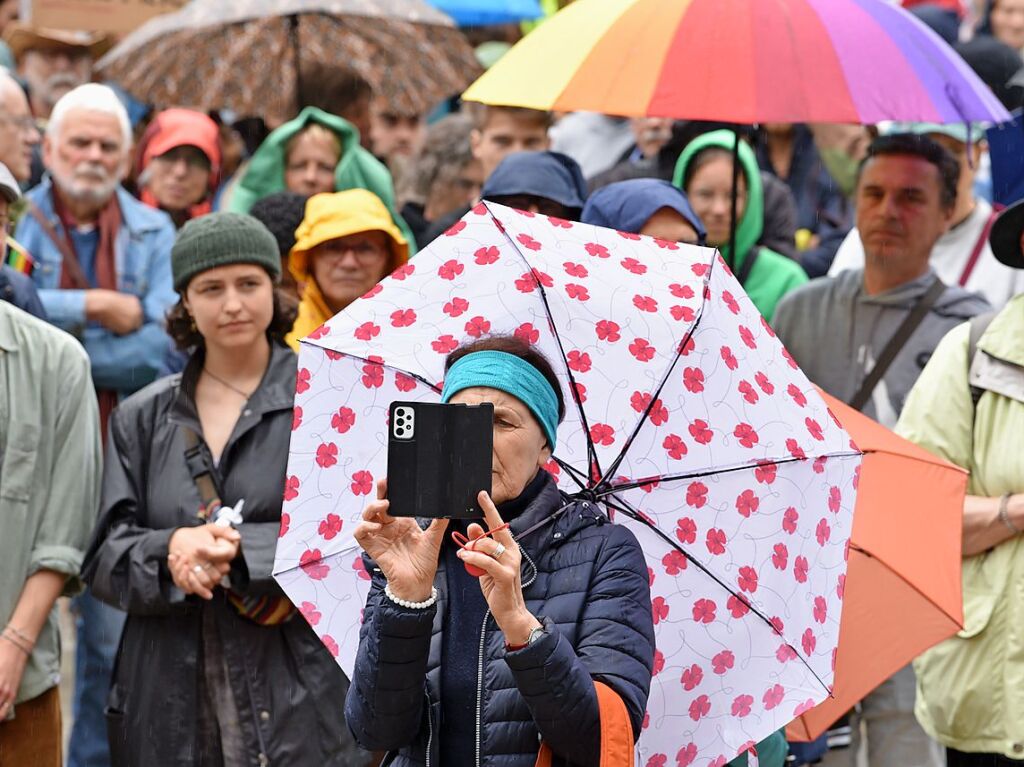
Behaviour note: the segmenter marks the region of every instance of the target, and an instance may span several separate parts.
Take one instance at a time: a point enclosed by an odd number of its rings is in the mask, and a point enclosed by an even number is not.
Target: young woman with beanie
[[[295,315],[295,303],[279,290],[280,259],[276,240],[258,220],[240,214],[216,213],[186,223],[172,250],[173,278],[181,298],[168,315],[168,331],[189,357],[184,373],[159,380],[121,403],[110,420],[100,519],[82,571],[96,596],[128,613],[107,708],[112,765],[226,766],[291,764],[352,765],[366,762],[346,729],[339,704],[349,685],[331,655],[309,627],[318,615],[298,616],[271,574],[281,515],[296,376],[296,356],[282,343]]]

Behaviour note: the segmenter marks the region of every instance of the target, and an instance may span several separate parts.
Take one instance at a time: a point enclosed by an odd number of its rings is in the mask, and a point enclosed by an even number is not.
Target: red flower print
[[[475,205],[472,209],[472,213],[478,216],[485,215],[488,211],[486,205],[482,202]]]
[[[706,504],[707,500],[708,488],[704,483],[697,481],[689,484],[687,488],[686,499],[686,504],[694,508],[701,508]]]
[[[464,270],[463,264],[458,261],[453,259],[449,259],[438,268],[438,276],[445,280],[453,280],[458,276],[462,274]]]
[[[595,329],[597,336],[600,340],[612,343],[621,339],[620,330],[620,326],[616,323],[610,320],[601,320],[596,323]]]
[[[538,287],[538,283],[533,273],[531,272],[527,272],[517,279],[514,284],[519,291],[523,293],[528,293],[534,291]]]
[[[709,552],[714,555],[722,555],[725,551],[726,536],[723,530],[715,528],[710,528],[706,537],[706,546]]]
[[[458,234],[465,229],[467,225],[465,221],[460,220],[444,232],[444,235],[450,237],[454,236]]]
[[[746,489],[736,499],[735,506],[740,515],[746,518],[750,517],[751,513],[755,512],[759,507],[760,500],[751,489]]]
[[[549,223],[554,227],[559,228],[570,229],[573,227],[573,223],[564,219],[551,216],[547,217]]]
[[[735,618],[740,618],[747,614],[750,610],[750,606],[745,600],[736,595],[731,595],[727,603],[727,608],[734,619]]]
[[[696,419],[688,428],[689,432],[692,438],[700,444],[709,444],[713,437],[713,431],[709,428],[707,423],[700,419]]]
[[[794,576],[797,582],[803,583],[807,582],[809,564],[807,558],[802,556],[797,556],[795,560],[794,569]]]
[[[767,395],[771,396],[774,392],[774,386],[763,372],[758,372],[755,376],[755,381],[760,389]]]
[[[811,655],[816,647],[816,638],[813,631],[809,628],[802,634],[801,642],[805,655]]]
[[[651,360],[655,355],[655,348],[646,340],[641,338],[637,338],[629,345],[629,351],[638,361],[647,362]]]
[[[342,359],[345,355],[339,352],[332,350],[328,349],[324,349],[324,353],[330,360],[335,361]]]
[[[450,317],[454,318],[459,316],[468,310],[469,304],[466,300],[460,297],[453,297],[450,301],[444,304],[443,312]]]
[[[286,480],[283,496],[284,501],[291,501],[298,497],[300,486],[300,481],[297,476],[289,475]]]
[[[660,621],[666,619],[669,613],[669,606],[663,597],[659,596],[652,599],[652,607],[653,621],[655,625],[658,625]]]
[[[827,616],[827,603],[823,596],[817,596],[814,600],[814,605],[813,614],[815,621],[821,624],[825,623]]]
[[[734,655],[730,650],[723,650],[714,656],[712,660],[712,669],[715,674],[722,675],[734,667],[735,660]]]
[[[383,283],[377,283],[360,298],[369,299],[379,294],[383,289]]]
[[[703,598],[695,601],[692,611],[694,621],[701,623],[708,624],[714,621],[716,617],[717,604],[712,600]]]
[[[573,371],[583,373],[587,372],[591,369],[592,363],[589,353],[573,350],[568,353],[567,358],[568,367]]]
[[[674,305],[670,308],[670,314],[676,321],[691,322],[695,319],[696,315],[694,310],[689,307]]]
[[[590,427],[590,438],[596,444],[604,446],[608,446],[614,443],[615,439],[614,430],[611,426],[601,423],[596,423]]]
[[[763,316],[759,318],[762,326],[766,332],[770,337],[775,338],[776,334],[775,333]]]
[[[395,377],[395,387],[402,392],[409,392],[416,388],[417,384],[416,380],[409,376],[399,372],[396,372]]]
[[[670,458],[676,460],[680,460],[687,454],[688,450],[682,439],[677,434],[670,434],[663,441],[662,446],[667,452]]]
[[[757,466],[754,471],[755,480],[759,483],[769,485],[773,484],[776,480],[778,467],[776,464],[767,462],[760,462]]]
[[[841,507],[842,497],[841,490],[836,486],[830,486],[828,505],[831,512],[838,513]]]
[[[703,677],[703,670],[699,665],[695,664],[683,670],[680,681],[686,691],[691,691],[701,684]],[[712,614],[713,612],[713,602],[712,604]],[[695,620],[698,620],[695,615]]]
[[[638,275],[642,275],[646,273],[647,267],[636,259],[632,257],[627,257],[620,262],[622,267],[633,274]]]
[[[788,562],[788,549],[784,543],[776,543],[773,548],[772,562],[774,567],[782,572],[787,568]]]
[[[574,398],[580,405],[587,401],[587,390],[584,384],[577,382],[572,382],[571,387]]]
[[[391,274],[391,278],[398,281],[403,281],[414,273],[416,268],[413,263],[407,263],[397,269]]]
[[[743,694],[736,697],[733,702],[731,708],[732,715],[740,718],[748,716],[751,712],[751,706],[753,702],[753,697],[747,694]]]
[[[738,578],[738,583],[740,590],[752,593],[756,592],[758,585],[758,575],[755,569],[748,566],[744,566],[739,569]]]
[[[721,357],[730,370],[735,371],[738,366],[738,361],[728,346],[723,346],[720,351]]]
[[[697,754],[697,747],[692,741],[679,750],[676,755],[677,767],[688,767],[695,761]]]
[[[795,360],[789,352],[785,349],[783,349],[782,354],[788,365],[795,370],[800,369]]]
[[[666,767],[668,758],[667,755],[658,753],[651,756],[646,763],[645,767]],[[646,723],[650,713],[645,713],[645,722],[644,729],[646,729]]]
[[[807,398],[800,389],[796,385],[791,383],[787,388],[787,393],[799,407],[804,407],[807,403]]]
[[[588,270],[583,265],[568,261],[563,263],[563,267],[567,275],[576,278],[587,278],[589,274]]]
[[[464,328],[466,333],[471,337],[477,338],[489,332],[492,324],[482,316],[475,316],[466,323]]]
[[[841,601],[844,597],[845,589],[846,574],[841,574],[838,579],[837,587],[836,592],[837,592],[837,596]]]
[[[383,365],[370,363],[363,366],[363,371],[364,375],[361,378],[362,383],[367,389],[374,388],[378,388],[382,386],[384,381]]]
[[[780,617],[774,615],[770,620],[771,625],[776,632],[781,635],[784,629],[784,624]]]
[[[316,453],[316,463],[323,468],[329,468],[337,463],[338,448],[336,444],[332,443],[325,443],[318,446]]]
[[[529,345],[535,344],[539,341],[540,335],[539,331],[530,323],[523,323],[514,331],[514,335],[519,338],[524,342]]]
[[[393,327],[408,327],[412,325],[416,322],[417,316],[414,310],[410,309],[406,309],[404,310],[397,310],[391,314],[391,323]]]
[[[760,441],[757,432],[748,423],[740,423],[735,428],[733,434],[744,448],[752,448]]]
[[[322,616],[321,614],[316,608],[315,604],[304,600],[299,607],[299,611],[308,623],[312,626],[316,626],[319,622]]]
[[[812,468],[815,473],[820,474],[824,472],[826,464],[828,459],[827,456],[820,456],[815,459],[813,463]]]
[[[494,263],[498,260],[500,253],[499,249],[493,245],[489,247],[482,247],[476,250],[474,254],[474,258],[477,265],[489,265]]]
[[[738,390],[745,401],[751,404],[755,404],[759,401],[759,396],[750,383],[742,379],[738,386]]]
[[[658,308],[657,301],[651,297],[637,294],[633,298],[633,303],[636,308],[642,311],[649,312],[656,312]]]
[[[458,345],[458,343],[454,337],[448,334],[445,334],[432,341],[431,345],[434,351],[440,354],[447,354],[454,350]]]
[[[352,476],[352,481],[350,487],[351,491],[356,495],[369,495],[373,490],[373,477],[371,473],[364,470],[355,472]]]
[[[677,520],[676,536],[683,544],[690,544],[694,543],[696,537],[697,527],[694,521],[688,517],[684,517]],[[681,553],[673,549],[672,554],[679,554]]]
[[[721,295],[723,301],[732,314],[738,315],[740,311],[739,305],[734,296],[728,291],[723,291]]]
[[[683,370],[683,379],[684,387],[692,393],[701,393],[704,389],[705,378],[703,372],[700,368],[688,367]]]
[[[795,533],[799,516],[797,510],[793,507],[788,507],[784,513],[782,526],[784,531],[790,534]]]
[[[595,243],[586,243],[585,248],[586,252],[591,256],[602,258],[608,258],[610,254],[607,248],[603,245]]]
[[[583,302],[588,301],[590,297],[588,290],[585,286],[573,283],[567,283],[565,287],[566,292],[569,297]]]
[[[310,333],[306,338],[313,339],[319,339],[330,334],[330,328],[326,324],[322,324]]]
[[[665,569],[667,575],[674,576],[687,569],[687,561],[685,556],[680,551],[673,549],[662,558],[662,563]],[[680,533],[677,529],[677,535]]]
[[[534,212],[526,210],[517,209],[516,212],[520,215],[526,218],[533,218],[537,215]]]
[[[561,468],[555,459],[551,459],[544,465],[543,469],[557,479],[561,472]]]
[[[822,441],[824,440],[822,428],[817,421],[809,417],[805,418],[805,425],[809,433],[815,440]]]
[[[660,399],[656,399],[651,406],[648,414],[648,418],[654,426],[660,426],[667,422],[668,418],[668,409],[664,405]]]
[[[332,656],[337,657],[339,653],[340,649],[337,642],[332,636],[326,634],[321,637],[321,641]]]
[[[710,700],[707,695],[701,695],[692,702],[689,707],[689,715],[692,720],[696,722],[709,713],[711,708]]]
[[[823,547],[830,540],[831,529],[826,519],[822,518],[819,522],[816,528],[816,539],[819,545]]]
[[[786,443],[786,447],[790,454],[795,458],[802,460],[806,459],[806,453],[795,439],[791,438],[787,438]]]
[[[757,345],[751,330],[745,326],[741,325],[739,327],[739,334],[744,344],[751,349],[756,349]]]
[[[674,297],[682,299],[690,299],[694,297],[694,292],[692,287],[688,285],[683,285],[676,283],[669,285],[669,290]]]
[[[699,263],[691,264],[691,269],[695,276],[702,277],[708,272],[709,266],[708,264]]]
[[[281,517],[281,521],[279,531],[279,537],[284,537],[287,533],[289,529],[290,525],[290,515],[287,513],[283,513]]]
[[[521,234],[517,236],[517,241],[526,248],[533,251],[539,251],[541,248],[541,244],[529,235],[525,234]]]
[[[296,393],[301,394],[307,391],[310,387],[311,374],[309,370],[305,368],[298,369],[296,380]]]
[[[294,406],[293,412],[292,431],[295,431],[301,426],[303,417],[303,410],[301,406]]]
[[[354,411],[347,407],[342,406],[332,417],[331,424],[332,428],[342,434],[346,433],[355,423],[355,415]]]
[[[651,399],[651,395],[648,393],[642,393],[638,391],[634,391],[630,400],[631,407],[638,413],[642,413],[650,403]]]
[[[790,660],[798,658],[798,656],[794,648],[787,644],[782,644],[776,652],[776,658],[780,663],[784,663]]]
[[[798,718],[808,711],[815,707],[815,703],[812,699],[808,699],[800,704],[794,709],[793,718]]]
[[[783,700],[785,693],[784,689],[780,684],[775,684],[764,693],[762,700],[764,706],[766,710],[771,710],[778,706]]]
[[[314,580],[321,580],[328,575],[330,568],[322,560],[322,555],[319,549],[306,550],[300,557],[300,567],[307,576]]]
[[[358,326],[355,330],[353,334],[355,338],[361,341],[368,341],[380,334],[380,327],[372,322],[368,321]]]
[[[325,519],[321,520],[318,527],[318,533],[326,540],[331,540],[341,531],[342,525],[342,521],[338,515],[332,513],[327,515]]]

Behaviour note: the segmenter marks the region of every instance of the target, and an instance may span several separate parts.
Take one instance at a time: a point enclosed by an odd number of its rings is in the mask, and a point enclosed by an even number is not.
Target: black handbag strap
[[[742,266],[736,276],[741,286],[745,286],[747,280],[760,253],[760,247],[755,244],[748,252]]]
[[[213,478],[213,473],[207,463],[200,438],[194,430],[184,425],[179,425],[186,445],[185,454],[186,465],[200,495],[202,506],[198,513],[201,518],[207,518],[213,507],[221,503]]]
[[[868,401],[877,385],[911,336],[945,290],[945,285],[937,275],[926,292],[907,316],[882,351],[857,392],[848,404],[860,412]]]

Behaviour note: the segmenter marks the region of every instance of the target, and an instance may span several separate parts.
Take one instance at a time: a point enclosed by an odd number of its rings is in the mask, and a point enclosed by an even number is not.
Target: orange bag
[[[634,767],[634,744],[632,728],[626,705],[614,690],[605,684],[594,681],[598,699],[600,718],[601,742],[599,767]],[[552,767],[553,755],[550,748],[546,744],[542,743],[535,767]]]

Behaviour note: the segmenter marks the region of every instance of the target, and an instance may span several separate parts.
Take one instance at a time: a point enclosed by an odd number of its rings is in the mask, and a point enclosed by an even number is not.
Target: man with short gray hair
[[[31,176],[31,167],[34,148],[40,143],[40,135],[30,111],[27,97],[21,86],[11,75],[0,69],[0,160],[11,172],[20,184],[25,184]]]
[[[170,342],[164,328],[165,313],[177,299],[171,282],[170,253],[176,231],[168,215],[137,202],[120,184],[131,164],[131,130],[126,111],[110,87],[88,83],[69,92],[54,105],[43,142],[43,159],[48,173],[39,186],[27,193],[28,208],[17,227],[17,238],[34,257],[33,276],[50,321],[79,338],[89,355],[103,429],[116,402],[163,375]],[[92,598],[88,592],[76,602],[79,629],[76,665],[75,721],[70,747],[69,766],[102,765],[109,761],[103,709],[124,615]]]

